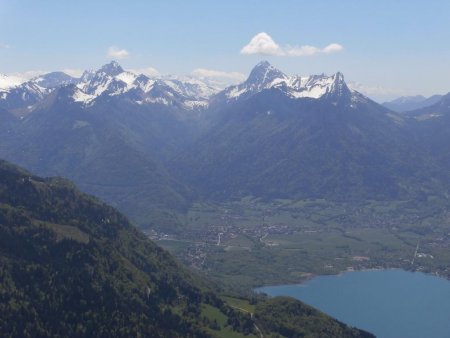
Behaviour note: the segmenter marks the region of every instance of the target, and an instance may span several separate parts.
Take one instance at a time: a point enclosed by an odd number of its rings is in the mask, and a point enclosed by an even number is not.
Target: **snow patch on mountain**
[[[116,76],[116,80],[117,79],[126,83],[128,89],[129,88],[134,88],[135,86],[134,82],[136,81],[137,75],[127,71],[124,71]]]
[[[26,80],[22,78],[17,76],[11,76],[4,74],[0,74],[0,91],[7,91],[12,88],[18,86],[24,82]]]
[[[333,76],[316,75],[306,77],[296,76],[292,77],[286,81],[287,93],[293,98],[311,98],[318,99],[332,90],[333,86],[335,80]]]
[[[73,95],[72,96],[74,102],[78,102],[83,104],[86,105],[93,101],[93,100],[95,97],[95,96],[87,94],[82,91],[78,88],[76,88]]]
[[[188,97],[195,97],[201,99],[207,99],[218,92],[220,89],[207,83],[206,82],[193,77],[186,77],[169,77],[165,79],[166,84],[172,87],[175,91],[179,92]]]

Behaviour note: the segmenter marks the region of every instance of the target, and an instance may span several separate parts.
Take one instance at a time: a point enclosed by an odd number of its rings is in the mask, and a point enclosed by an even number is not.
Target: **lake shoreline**
[[[359,272],[391,270],[399,270],[407,272],[416,273],[421,273],[446,280],[446,281],[450,282],[450,277],[446,277],[440,274],[436,271],[432,272],[426,272],[419,270],[415,269],[415,270],[406,269],[402,267],[386,267],[388,268],[380,267],[373,267],[375,268],[354,269],[350,269],[342,270],[336,273],[325,274],[305,273],[305,275],[309,275],[306,278],[301,280],[297,283],[283,283],[277,284],[263,285],[252,288],[253,291],[261,288],[270,287],[274,287],[286,285],[304,285],[309,282],[315,278],[320,277],[327,277],[327,276],[331,277],[336,276],[336,277],[345,275],[347,273],[355,272]]]
[[[287,284],[257,288],[253,291],[273,297],[280,296],[292,297],[312,306],[346,324],[355,327],[374,333],[378,338],[396,338],[400,337],[417,338],[429,337],[438,338],[446,338],[450,336],[450,322],[447,314],[450,313],[450,305],[447,301],[450,297],[450,281],[446,278],[421,271],[415,271],[396,268],[374,269],[346,271],[333,275],[319,275],[314,277],[328,277],[326,278],[313,278],[300,284]]]

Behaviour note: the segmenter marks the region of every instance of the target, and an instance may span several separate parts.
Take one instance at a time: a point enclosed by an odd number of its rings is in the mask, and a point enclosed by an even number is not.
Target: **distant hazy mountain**
[[[74,84],[78,82],[78,79],[68,75],[63,72],[51,72],[32,79],[32,83],[33,82],[42,87],[50,89],[53,88],[59,87],[65,85]]]
[[[444,119],[450,117],[450,93],[440,96],[433,104],[423,107],[419,109],[409,111],[404,114],[407,116],[413,118],[418,121],[425,121],[429,120],[435,122],[440,122],[443,128],[447,127],[445,123],[442,123]]]
[[[450,180],[450,97],[450,93],[441,97],[440,100],[432,105],[405,113],[408,117],[413,118],[416,122],[414,125],[414,132],[419,138],[421,143],[426,147],[427,151],[432,157],[438,161],[438,170],[446,175],[446,181]]]
[[[427,98],[421,95],[415,96],[403,96],[391,101],[382,103],[383,106],[396,112],[404,112],[422,108],[433,104],[439,101],[442,97],[442,95],[434,95]]]

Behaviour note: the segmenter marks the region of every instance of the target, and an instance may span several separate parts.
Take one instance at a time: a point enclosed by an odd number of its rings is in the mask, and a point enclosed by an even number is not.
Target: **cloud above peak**
[[[108,48],[107,55],[109,58],[118,59],[124,59],[128,58],[130,54],[126,49],[122,49],[116,46],[112,46]]]
[[[245,79],[245,75],[241,73],[237,72],[229,72],[214,70],[207,69],[201,68],[197,68],[192,71],[192,75],[201,78],[219,78],[238,81],[241,81]]]
[[[255,35],[248,44],[241,49],[241,54],[245,54],[249,55],[253,54],[266,55],[283,55],[284,53],[280,46],[273,40],[271,36],[264,32],[262,32]]]
[[[329,54],[339,52],[345,48],[341,45],[336,43],[332,43],[322,48],[308,45],[292,46],[288,45],[283,47],[276,43],[270,35],[264,32],[262,32],[255,35],[248,44],[243,47],[240,52],[241,54],[250,55],[254,55],[289,56],[294,57],[307,56],[311,56],[319,54]]]

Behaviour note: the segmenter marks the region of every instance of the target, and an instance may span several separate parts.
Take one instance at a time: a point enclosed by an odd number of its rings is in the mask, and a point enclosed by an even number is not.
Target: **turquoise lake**
[[[322,276],[316,277],[304,284],[298,285],[284,285],[259,288],[256,290],[272,296],[290,296],[296,298],[321,310],[345,323],[371,332],[380,338],[450,338],[450,282],[445,279],[421,273],[414,273],[401,270],[371,270],[365,271],[349,272],[335,276]]]

